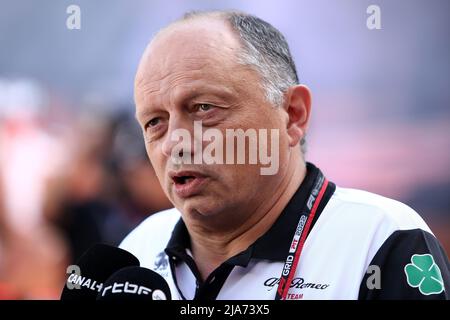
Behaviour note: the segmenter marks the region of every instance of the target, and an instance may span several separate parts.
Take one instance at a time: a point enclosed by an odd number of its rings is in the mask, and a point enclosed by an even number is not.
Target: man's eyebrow
[[[138,122],[142,119],[145,119],[150,116],[149,115],[153,113],[153,111],[151,111],[147,109],[146,110],[140,111],[135,113],[135,118]]]
[[[192,89],[188,91],[183,92],[178,98],[179,102],[183,104],[187,102],[187,101],[191,101],[197,98],[208,95],[213,95],[219,97],[217,98],[225,99],[233,96],[233,90],[229,88],[206,85],[207,86],[200,86]],[[154,110],[150,110],[147,108],[143,110],[135,112],[135,119],[139,122],[139,120],[145,119],[155,112]],[[191,90],[195,89],[197,90]]]
[[[205,96],[212,95],[222,99],[227,98],[233,96],[233,90],[227,87],[220,87],[208,85],[205,85],[195,89],[198,89],[196,90],[191,90],[188,92],[183,93],[180,98],[183,101],[193,100],[200,97]]]

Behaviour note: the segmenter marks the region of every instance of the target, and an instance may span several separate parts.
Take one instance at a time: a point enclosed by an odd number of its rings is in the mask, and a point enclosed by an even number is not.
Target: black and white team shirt
[[[295,274],[286,298],[290,300],[313,299],[450,299],[450,265],[445,252],[427,225],[415,211],[400,202],[361,190],[341,188],[330,182],[326,188],[306,239]],[[224,262],[203,282],[190,251],[190,238],[179,211],[174,208],[154,214],[145,220],[123,240],[120,247],[134,254],[141,261],[141,266],[154,270],[164,277],[169,284],[173,299],[226,299],[230,300],[241,299],[274,299],[282,271],[299,219],[299,211],[307,200],[319,171],[313,164],[307,163],[307,176],[273,226],[247,249]]]

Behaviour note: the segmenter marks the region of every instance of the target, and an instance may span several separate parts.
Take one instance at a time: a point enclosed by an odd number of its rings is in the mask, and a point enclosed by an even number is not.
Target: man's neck
[[[286,176],[270,198],[253,212],[245,222],[234,228],[229,232],[204,234],[201,229],[191,228],[190,232],[191,236],[191,244],[192,252],[198,268],[203,280],[212,272],[225,261],[231,257],[245,250],[260,237],[269,230],[295,193],[302,182],[306,174],[306,166],[304,162],[300,163],[292,163],[286,172]]]

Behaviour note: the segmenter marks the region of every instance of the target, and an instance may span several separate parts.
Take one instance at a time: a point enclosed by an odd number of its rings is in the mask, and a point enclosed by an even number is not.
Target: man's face
[[[261,89],[259,75],[253,70],[238,63],[236,57],[241,45],[224,22],[212,20],[201,20],[174,26],[160,34],[147,49],[142,59],[136,76],[135,87],[136,115],[143,130],[148,155],[164,191],[173,204],[181,211],[186,219],[211,219],[226,215],[226,219],[244,219],[265,202],[280,183],[286,172],[283,170],[288,157],[288,145],[286,133],[287,114],[280,108],[276,108],[265,100],[265,92]],[[248,164],[248,149],[245,164],[187,164],[178,164],[172,159],[174,147],[181,143],[171,137],[174,131],[185,129],[190,133],[192,140],[189,157],[193,157],[200,149],[196,143],[201,143],[204,150],[210,141],[194,141],[194,121],[202,121],[203,131],[213,128],[219,130],[226,137],[226,129],[269,129],[279,129],[279,171],[274,175],[261,175],[261,164]],[[226,155],[226,142],[223,141],[223,154]]]

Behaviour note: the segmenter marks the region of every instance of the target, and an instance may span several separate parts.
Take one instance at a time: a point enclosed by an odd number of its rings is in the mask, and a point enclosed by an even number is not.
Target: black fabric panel
[[[369,289],[367,285],[367,280],[373,273],[366,273],[360,285],[359,298],[361,300],[409,299],[426,300],[445,299],[449,300],[450,288],[450,266],[448,258],[444,250],[437,239],[432,234],[420,229],[415,229],[411,230],[403,230],[394,232],[384,243],[380,248],[370,264],[379,266],[381,279],[381,289]],[[431,254],[436,264],[439,268],[445,287],[444,291],[438,294],[423,294],[419,288],[426,289],[423,287],[413,287],[408,284],[408,280],[405,269],[405,266],[412,263],[411,259],[414,254],[420,255]]]

